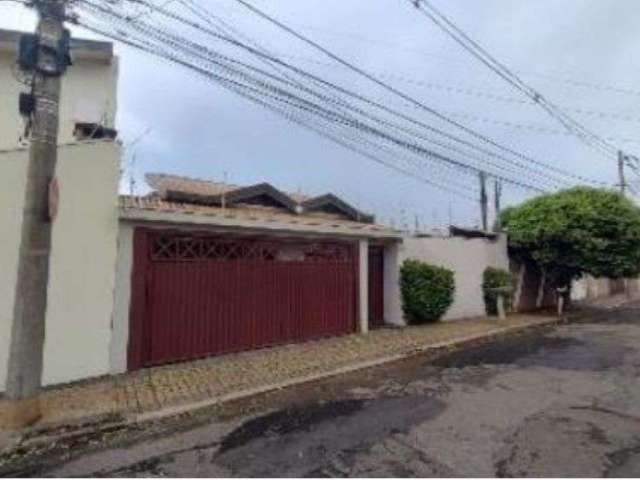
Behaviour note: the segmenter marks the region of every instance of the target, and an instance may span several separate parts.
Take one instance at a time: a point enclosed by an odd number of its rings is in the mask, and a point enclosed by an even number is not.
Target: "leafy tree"
[[[525,202],[518,206],[505,209],[501,214],[502,224],[508,233],[510,250],[524,261],[534,263],[544,274],[549,283],[556,287],[569,286],[571,281],[585,274],[590,274],[596,277],[620,278],[637,276],[640,272],[640,208],[615,191],[588,187],[576,187],[551,194],[543,195]]]

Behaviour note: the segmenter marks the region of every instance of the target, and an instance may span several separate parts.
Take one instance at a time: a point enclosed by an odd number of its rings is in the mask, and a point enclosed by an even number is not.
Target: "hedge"
[[[411,324],[418,324],[432,322],[437,322],[445,313],[453,303],[455,287],[454,275],[453,271],[416,260],[409,259],[404,261],[400,271],[400,280],[403,308],[404,313]]]
[[[510,272],[506,270],[492,267],[487,267],[483,274],[483,281],[482,286],[486,311],[488,315],[497,315],[497,293],[491,291],[492,288],[515,287],[515,280]],[[512,295],[505,298],[505,309],[509,310],[511,307],[513,299],[512,300]]]

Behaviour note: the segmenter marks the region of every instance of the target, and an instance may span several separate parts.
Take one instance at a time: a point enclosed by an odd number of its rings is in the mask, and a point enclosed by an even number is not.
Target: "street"
[[[395,476],[640,476],[640,310],[629,307],[555,328],[502,339],[431,360],[423,357],[268,395],[186,427],[177,422],[154,437],[139,440],[123,438],[118,445],[98,449],[51,468],[31,470],[31,474],[50,476]]]

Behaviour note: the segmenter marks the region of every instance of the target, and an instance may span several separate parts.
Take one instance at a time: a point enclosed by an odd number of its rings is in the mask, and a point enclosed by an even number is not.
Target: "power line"
[[[379,77],[394,80],[428,89],[442,91],[454,94],[459,94],[501,103],[512,104],[516,104],[526,106],[537,107],[537,103],[519,98],[504,95],[488,90],[475,87],[457,86],[447,85],[432,81],[420,80],[414,77],[410,77],[391,73],[379,71],[375,74]],[[601,118],[608,118],[622,121],[635,122],[640,123],[640,114],[631,114],[623,112],[607,112],[591,108],[576,107],[561,105],[563,110],[586,116]],[[344,68],[343,66],[333,63],[323,62],[303,56],[278,53],[278,57],[303,61],[324,67],[339,68]],[[607,140],[615,140],[615,137],[606,137]]]
[[[288,68],[297,73],[337,89],[342,93],[345,93],[353,97],[364,101],[377,107],[427,128],[431,129],[458,141],[460,140],[434,128],[421,123],[393,111],[382,105],[374,103],[361,96],[323,80],[318,77],[309,74],[275,58],[271,57],[266,58]],[[251,53],[264,57],[264,53],[255,50],[241,43],[225,37],[221,35],[203,28],[199,25],[169,12],[164,11],[163,13],[170,18],[178,20],[197,29],[202,30],[214,36],[219,39],[225,40],[243,48]],[[92,5],[102,11],[109,13],[106,9],[86,1],[83,3]],[[563,175],[572,176],[576,176],[567,172],[561,171]],[[547,168],[558,170],[551,166],[543,165]],[[524,165],[520,164],[521,168]]]
[[[440,90],[448,92],[473,96],[491,101],[519,104],[529,106],[538,106],[525,100],[497,95],[491,92],[447,85],[423,81],[408,77],[395,74],[377,72],[378,77],[393,79],[427,88]],[[546,125],[507,121],[463,112],[444,111],[447,115],[467,119],[472,121],[495,124],[512,128],[528,130],[541,134],[562,135],[574,135],[570,132],[558,130]],[[605,112],[589,109],[563,106],[562,109],[590,116],[605,118],[610,118],[623,121],[636,122],[640,123],[640,117],[621,113]],[[334,63],[321,62],[310,58],[293,55],[277,54],[278,57],[296,59],[326,67],[343,67]],[[606,139],[612,141],[640,143],[640,139],[627,138],[615,136],[607,136]],[[377,97],[376,102],[383,102]],[[404,104],[406,106],[413,107],[412,105]]]
[[[313,41],[280,22],[244,0],[235,0],[239,3],[260,16],[304,42],[320,51],[334,60],[396,95],[412,103],[422,109],[442,120],[462,130],[476,138],[490,144],[495,147],[526,160],[538,164],[540,163],[531,158],[502,145],[475,131],[451,119],[432,108],[415,99],[380,80],[374,76],[340,57]]]
[[[388,141],[395,145],[409,150],[415,153],[440,160],[465,169],[475,169],[475,167],[470,166],[437,153],[423,148],[411,141],[399,139],[363,123],[343,116],[336,116],[335,112],[328,111],[321,108],[317,105],[304,101],[307,106],[315,109],[317,114],[319,111],[323,118],[333,121],[339,121],[364,131],[365,132],[380,137],[386,141]],[[522,181],[500,175],[494,172],[493,175],[501,178],[509,183],[527,188],[533,188]],[[285,94],[290,96],[288,93],[280,91],[279,94]],[[295,100],[299,101],[302,99],[298,98]]]
[[[477,158],[467,152],[464,152],[457,148],[449,144],[444,144],[441,142],[425,136],[419,132],[402,127],[373,117],[365,112],[352,106],[352,105],[341,102],[343,104],[367,118],[372,119],[384,125],[384,126],[392,128],[417,137],[444,148],[464,155],[468,158]],[[493,162],[489,161],[490,164],[496,166]],[[203,18],[199,14],[198,17]]]
[[[595,150],[600,152],[609,157],[618,151],[615,147],[581,124],[568,115],[547,99],[539,92],[525,83],[513,72],[500,62],[438,10],[427,0],[407,0],[418,9],[417,10],[428,18],[455,41],[486,66],[523,94],[530,98],[577,137]]]
[[[370,38],[357,33],[324,28],[311,25],[299,25],[303,28],[309,29],[324,33],[333,36],[352,39],[357,41],[371,44],[392,50],[409,52],[435,59],[447,63],[466,65],[466,63],[454,58],[432,53],[421,49],[409,47],[398,43],[388,42]],[[576,87],[591,89],[599,91],[606,91],[633,96],[640,96],[640,90],[633,89],[593,82],[589,82],[582,80],[576,80],[563,75],[563,73],[554,74],[538,72],[525,69],[514,69],[522,75],[540,77],[558,83],[562,83]],[[582,75],[575,72],[568,72],[567,75],[578,76]]]
[[[402,168],[371,153],[357,147],[342,138],[306,121],[304,121],[281,108],[275,107],[251,93],[247,92],[245,86],[219,78],[204,69],[186,63],[163,52],[153,50],[142,44],[138,44],[128,38],[99,29],[81,21],[80,25],[94,32],[133,47],[182,65],[210,79],[218,81],[223,87],[231,90],[243,97],[261,105],[304,127],[314,131],[322,136],[331,140],[336,143],[399,173],[413,179],[466,199],[475,201],[464,192],[453,188],[449,185],[436,182],[429,178],[419,175],[412,171]]]
[[[414,154],[420,155],[426,158],[435,158],[443,162],[451,164],[463,169],[480,170],[475,167],[462,163],[451,158],[426,149],[418,145],[412,140],[400,139],[355,119],[335,111],[325,109],[314,103],[301,98],[279,88],[275,89],[261,81],[256,83],[255,79],[251,81],[260,87],[254,92],[259,93],[260,89],[269,88],[275,92],[273,98],[279,101],[284,99],[295,107],[312,112],[329,122],[336,122],[360,130],[369,135],[373,135],[391,143],[395,146],[408,150]],[[190,41],[184,37],[178,38],[174,37],[172,41],[174,47],[178,46],[184,51],[185,45],[189,45],[201,52],[209,52],[218,62],[222,60],[233,62],[236,66],[243,65],[242,63],[211,51],[202,45]],[[532,184],[494,173],[493,174],[509,183],[526,188],[532,188]],[[132,22],[124,16],[120,16],[120,20],[124,25],[138,27],[138,22]],[[232,44],[243,48],[253,54],[256,50],[249,48],[237,41],[233,41]],[[328,86],[336,86],[316,77],[309,77]],[[227,65],[217,63],[228,71],[233,72],[232,68]],[[221,82],[228,82],[229,80],[217,76],[216,81]],[[215,34],[216,38],[227,40],[223,35]],[[293,67],[294,72],[304,74],[304,72]],[[272,59],[263,54],[258,57]],[[255,67],[251,67],[254,73],[259,71]],[[291,68],[288,64],[277,62],[282,65]],[[211,58],[200,57],[212,62]],[[307,88],[306,93],[313,93]],[[239,88],[241,84],[234,82]],[[294,86],[289,81],[288,86]],[[240,73],[236,70],[235,76]],[[315,95],[320,99],[324,97]],[[351,105],[342,103],[347,107]],[[369,119],[375,119],[369,115]],[[323,98],[328,102],[330,99]],[[242,85],[243,89],[247,85]]]

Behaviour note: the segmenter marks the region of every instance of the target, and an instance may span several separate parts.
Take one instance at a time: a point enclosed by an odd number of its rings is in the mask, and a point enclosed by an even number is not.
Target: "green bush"
[[[400,282],[403,305],[403,310],[410,323],[417,324],[438,321],[452,304],[455,289],[454,272],[445,268],[434,266],[415,260],[404,260],[400,273],[401,275]]]
[[[497,315],[497,293],[490,291],[494,288],[510,287],[515,288],[515,280],[511,274],[511,273],[505,270],[491,267],[487,267],[483,274],[483,281],[482,286],[486,311],[490,315]],[[505,309],[509,310],[511,308],[513,294],[505,299]]]

